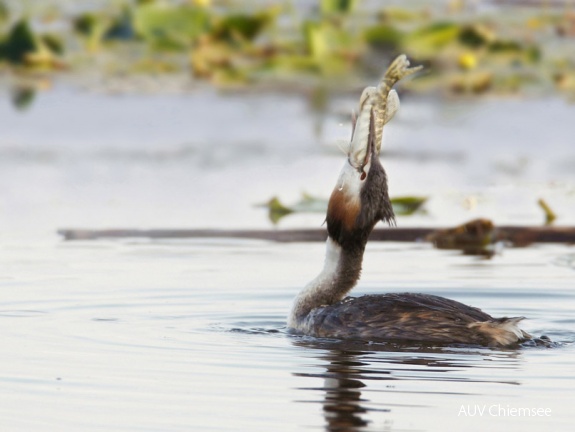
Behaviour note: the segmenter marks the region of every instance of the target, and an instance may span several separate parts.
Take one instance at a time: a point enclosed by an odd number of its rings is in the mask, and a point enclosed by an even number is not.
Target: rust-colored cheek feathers
[[[363,236],[357,236],[357,225],[361,209],[361,205],[360,198],[345,193],[345,189],[341,190],[337,188],[332,192],[329,202],[326,219],[329,236],[341,246],[351,243],[363,242]]]
[[[344,229],[351,231],[355,226],[357,218],[361,209],[359,197],[353,197],[346,194],[344,190],[336,188],[332,193],[329,201],[327,215],[327,219],[333,223],[338,223],[342,224]]]

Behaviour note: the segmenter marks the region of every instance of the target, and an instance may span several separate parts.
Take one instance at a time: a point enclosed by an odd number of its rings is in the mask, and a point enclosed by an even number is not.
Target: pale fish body
[[[414,73],[422,68],[422,66],[410,68],[410,63],[405,55],[399,55],[391,64],[377,87],[368,87],[364,89],[360,98],[358,114],[354,115],[353,122],[354,128],[349,150],[356,160],[364,160],[367,150],[366,144],[370,128],[370,118],[372,109],[374,114],[375,138],[376,148],[378,155],[381,149],[383,126],[391,120],[399,108],[400,104],[399,98],[397,92],[392,88],[396,83],[403,78]]]

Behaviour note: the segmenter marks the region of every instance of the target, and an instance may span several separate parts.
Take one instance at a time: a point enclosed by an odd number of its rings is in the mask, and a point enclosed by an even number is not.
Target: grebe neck
[[[323,269],[319,275],[314,279],[299,293],[294,302],[290,315],[288,325],[297,329],[297,323],[307,316],[312,309],[319,307],[333,304],[341,300],[356,284],[360,276],[365,244],[356,244],[352,247],[344,248],[329,236],[326,243],[326,255]]]

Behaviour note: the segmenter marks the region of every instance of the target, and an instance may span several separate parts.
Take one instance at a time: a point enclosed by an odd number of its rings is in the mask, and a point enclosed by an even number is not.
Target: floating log
[[[234,230],[204,229],[152,229],[148,230],[134,229],[105,229],[101,230],[83,229],[60,229],[57,233],[63,236],[65,240],[88,240],[120,238],[182,239],[187,238],[232,238],[255,239],[282,242],[321,242],[326,240],[327,234],[325,227],[320,229]],[[498,233],[497,239],[508,241],[517,246],[523,246],[533,243],[575,243],[575,226],[499,226],[495,228]],[[431,234],[437,232],[439,228],[423,227],[415,228],[379,228],[374,230],[370,237],[370,241],[391,241],[404,242],[423,241]]]

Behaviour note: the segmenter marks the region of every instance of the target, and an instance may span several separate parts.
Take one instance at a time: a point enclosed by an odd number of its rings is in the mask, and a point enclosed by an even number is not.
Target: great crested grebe
[[[303,289],[295,299],[287,324],[293,332],[312,336],[375,341],[410,341],[441,344],[477,344],[491,346],[509,346],[532,338],[517,325],[524,317],[494,318],[479,309],[445,298],[433,295],[409,293],[395,293],[343,298],[356,284],[360,276],[364,251],[369,236],[376,223],[382,220],[390,224],[394,224],[394,214],[388,193],[387,176],[379,160],[381,129],[397,110],[399,99],[391,88],[396,81],[418,69],[410,68],[406,56],[400,56],[391,65],[378,88],[367,88],[361,98],[359,115],[353,119],[353,131],[347,159],[329,201],[326,219],[328,235],[324,268],[320,274]]]

